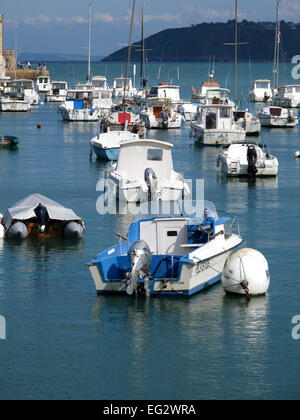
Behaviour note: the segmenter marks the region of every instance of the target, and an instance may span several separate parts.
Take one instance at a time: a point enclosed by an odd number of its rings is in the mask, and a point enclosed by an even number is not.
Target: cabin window
[[[257,83],[256,86],[257,89],[268,89],[269,87],[268,83]]]
[[[150,91],[150,96],[158,96],[158,91],[157,87],[152,87]]]
[[[176,231],[168,231],[167,234],[168,237],[177,237],[178,236],[178,232]]]
[[[163,150],[161,149],[148,149],[147,154],[147,160],[154,161],[162,161],[163,154]]]
[[[230,108],[220,108],[220,118],[230,118]]]
[[[295,91],[296,93],[300,93],[300,86],[296,87],[295,86]]]

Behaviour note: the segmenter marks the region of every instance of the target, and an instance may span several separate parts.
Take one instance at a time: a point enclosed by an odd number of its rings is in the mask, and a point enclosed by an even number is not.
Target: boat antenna
[[[132,37],[134,21],[135,4],[135,0],[133,0],[132,10],[131,21],[129,38],[128,49],[128,54],[126,67],[126,71],[124,85],[123,107],[124,117],[124,131],[126,127],[126,120],[125,122],[126,116],[126,98],[127,82],[129,69],[129,65],[131,57]]]
[[[248,44],[248,42],[238,42],[238,0],[235,0],[235,42],[233,43],[225,43],[224,45],[234,46],[235,48],[235,80],[234,84],[235,88],[235,106],[237,110],[238,104],[238,89],[237,85],[238,67],[238,46]]]
[[[274,53],[273,74],[273,90],[278,89],[279,85],[279,61],[280,41],[281,32],[280,34],[279,10],[279,7],[281,0],[276,0],[276,25],[275,34]]]
[[[91,78],[91,39],[92,21],[92,2],[90,1],[89,19],[89,34],[88,51],[88,73],[86,79],[86,81],[90,82]]]

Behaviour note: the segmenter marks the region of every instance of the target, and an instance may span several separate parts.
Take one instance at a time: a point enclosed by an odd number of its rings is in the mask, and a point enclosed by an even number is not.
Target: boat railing
[[[218,214],[223,216],[224,217],[228,217],[231,219],[229,223],[230,223],[230,230],[231,234],[234,234],[240,237],[240,225],[239,220],[236,216],[224,211],[225,210],[217,210]]]

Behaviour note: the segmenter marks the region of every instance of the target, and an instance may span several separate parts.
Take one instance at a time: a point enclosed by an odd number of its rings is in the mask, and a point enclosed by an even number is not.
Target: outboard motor
[[[167,129],[168,127],[168,115],[166,111],[164,110],[162,110],[160,115],[162,120],[162,127],[163,129]]]
[[[126,276],[126,290],[127,294],[131,295],[135,292],[137,294],[140,287],[140,280],[143,279],[144,281],[144,288],[147,296],[150,294],[149,289],[149,282],[151,263],[151,258],[152,258],[150,249],[147,243],[143,240],[137,240],[131,247],[128,253],[128,256],[130,260],[132,269]]]
[[[148,168],[145,170],[144,177],[145,181],[148,187],[148,200],[150,201],[153,199],[155,199],[155,195],[157,191],[158,187],[158,182],[157,177],[155,173],[152,168]]]
[[[18,239],[23,239],[27,238],[28,234],[28,230],[26,225],[22,222],[17,222],[10,226],[7,233],[8,235],[8,237]]]
[[[41,203],[39,203],[35,210],[34,210],[38,220],[38,223],[40,227],[40,232],[43,233],[47,234],[47,230],[46,225],[48,224],[49,218],[48,212],[46,206],[45,206]]]
[[[65,226],[64,231],[64,237],[69,238],[82,238],[84,231],[84,230],[83,226],[79,223],[72,221],[74,222],[70,222]]]
[[[256,166],[257,158],[257,153],[254,145],[249,145],[247,151],[248,170],[248,175],[252,176],[256,176],[257,170]]]

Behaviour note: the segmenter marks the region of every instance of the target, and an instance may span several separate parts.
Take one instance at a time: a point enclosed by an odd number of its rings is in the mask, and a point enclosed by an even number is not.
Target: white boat
[[[101,114],[101,110],[95,94],[93,90],[89,90],[86,88],[82,88],[81,90],[77,89],[71,90],[68,91],[66,101],[58,107],[58,111],[61,115],[63,120],[68,121],[82,121],[91,122],[98,121]]]
[[[127,236],[118,233],[120,242],[100,253],[87,265],[92,277],[98,294],[114,294],[163,295],[188,296],[205,289],[218,282],[230,253],[242,243],[237,220],[231,216],[219,216],[212,202],[205,201],[197,203],[195,212],[186,211],[184,203],[175,203],[173,212],[166,214],[155,209],[151,211],[147,210],[143,211],[130,226]]]
[[[235,142],[226,147],[223,145],[217,159],[217,167],[219,168],[219,172],[223,175],[230,176],[255,176],[259,177],[268,176],[277,176],[278,172],[278,162],[277,158],[271,155],[268,149],[265,145],[256,144],[255,142]]]
[[[261,123],[261,127],[275,127],[273,128],[280,127],[284,128],[295,127],[298,123],[298,116],[294,115],[292,110],[289,110],[285,108],[273,106],[268,106],[270,107],[265,107],[259,111],[257,115]]]
[[[148,97],[142,104],[140,114],[141,119],[145,122],[146,127],[150,129],[177,129],[181,127],[182,115],[174,109],[171,98]]]
[[[272,105],[287,108],[300,108],[300,84],[290,84],[292,85],[287,85],[282,87],[278,89],[278,93],[274,96]]]
[[[46,94],[45,101],[48,102],[63,102],[66,100],[68,89],[68,85],[66,81],[52,81],[51,85],[51,89],[49,93]]]
[[[3,112],[28,112],[31,108],[29,101],[25,97],[24,89],[20,87],[11,87],[13,86],[8,87],[6,86],[3,91],[0,97],[0,110]]]
[[[234,121],[233,108],[231,105],[221,104],[216,104],[214,105],[206,105],[202,106],[198,114],[198,119],[191,122],[191,136],[193,136],[196,142],[206,145],[217,146],[223,144],[229,144],[235,141],[244,141],[246,136],[246,131]]]
[[[115,78],[113,82],[113,88],[112,94],[113,98],[122,98],[124,97],[125,83],[125,79],[126,81],[126,92],[125,97],[128,98],[132,98],[137,93],[137,89],[133,87],[131,78],[127,77],[127,79],[124,78],[126,77],[121,77],[119,78]]]
[[[261,130],[261,124],[259,118],[251,113],[247,110],[236,110],[238,111],[234,111],[234,116],[236,123],[242,127],[246,132],[246,135],[254,136],[258,136],[260,134]]]
[[[248,97],[250,102],[271,102],[272,100],[272,96],[273,94],[271,86],[271,80],[261,79],[259,80],[255,80],[253,83],[252,89],[249,93],[249,97]]]
[[[120,144],[120,151],[117,163],[112,165],[111,169],[107,173],[108,178],[111,182],[113,192],[121,201],[130,202],[138,202],[164,200],[176,200],[189,193],[189,187],[185,184],[183,174],[175,172],[173,168],[172,151],[172,144],[156,140],[145,139],[141,140],[128,141]]]
[[[35,89],[34,82],[33,80],[22,79],[18,79],[16,80],[8,81],[7,84],[7,88],[12,88],[23,89],[25,99],[28,101],[31,106],[34,105],[38,105],[40,99],[39,95]]]
[[[127,130],[117,131],[112,131],[108,128],[106,132],[100,132],[99,135],[91,139],[91,153],[94,152],[99,159],[107,161],[117,161],[119,156],[120,146],[123,142],[128,141],[135,140],[139,140],[139,135],[131,132]]]
[[[48,76],[38,76],[36,83],[38,93],[49,93],[51,90],[51,86],[50,77]]]

